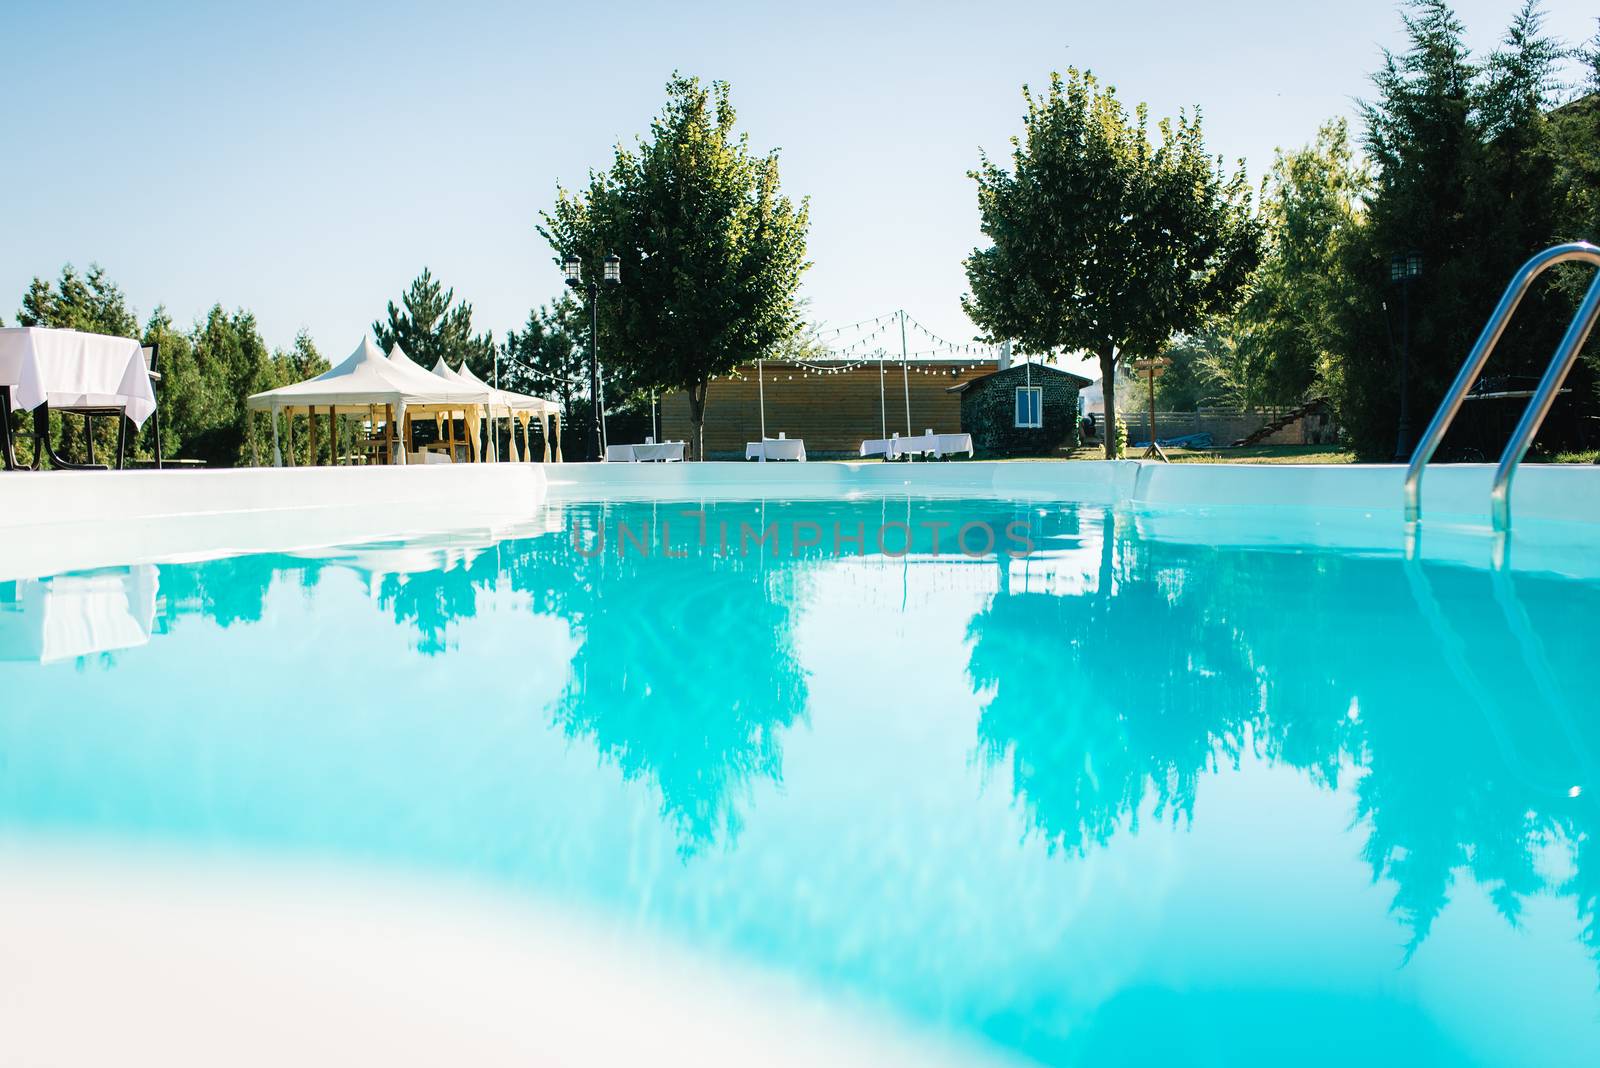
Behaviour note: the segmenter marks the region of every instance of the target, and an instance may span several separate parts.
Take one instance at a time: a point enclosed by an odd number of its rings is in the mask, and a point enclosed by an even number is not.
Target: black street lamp
[[[1395,462],[1408,462],[1414,449],[1410,409],[1409,334],[1409,290],[1412,284],[1422,273],[1423,258],[1419,251],[1391,255],[1389,266],[1389,284],[1399,286],[1401,294],[1401,319],[1400,409]]]
[[[565,284],[574,289],[586,289],[591,313],[591,389],[594,425],[594,438],[597,460],[604,460],[606,441],[605,418],[598,358],[598,306],[599,286],[593,277],[585,283],[582,276],[582,263],[576,255],[568,254],[563,263]],[[603,281],[608,289],[620,285],[621,260],[616,254],[608,254],[603,261]]]

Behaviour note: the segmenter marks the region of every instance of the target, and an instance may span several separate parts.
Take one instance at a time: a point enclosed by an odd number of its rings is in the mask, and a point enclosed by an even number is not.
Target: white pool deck
[[[364,468],[257,468],[220,471],[0,473],[0,580],[117,564],[184,560],[255,551],[277,551],[456,532],[481,538],[537,521],[547,501],[793,499],[906,494],[1069,501],[1121,509],[1137,516],[1147,535],[1228,546],[1310,544],[1378,552],[1399,551],[1406,533],[1401,518],[1403,469],[1393,465],[1227,465],[1114,462],[1015,461],[908,464],[865,463],[612,465],[608,464],[519,464]],[[1577,556],[1600,556],[1600,465],[1525,465],[1513,493],[1516,565],[1568,572]],[[1430,557],[1471,564],[1487,560],[1489,465],[1445,465],[1425,476],[1423,539]]]

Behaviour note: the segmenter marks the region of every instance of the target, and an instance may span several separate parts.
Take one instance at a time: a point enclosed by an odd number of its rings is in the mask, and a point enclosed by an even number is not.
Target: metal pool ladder
[[[1423,472],[1479,375],[1526,291],[1540,274],[1560,262],[1583,261],[1600,269],[1600,247],[1586,242],[1574,242],[1550,247],[1531,258],[1516,273],[1429,425],[1408,466],[1404,483],[1406,523],[1416,523],[1421,517],[1421,483]],[[1600,315],[1600,274],[1596,274],[1499,461],[1490,493],[1495,531],[1506,532],[1511,523],[1510,492],[1512,479],[1564,382],[1571,367]]]

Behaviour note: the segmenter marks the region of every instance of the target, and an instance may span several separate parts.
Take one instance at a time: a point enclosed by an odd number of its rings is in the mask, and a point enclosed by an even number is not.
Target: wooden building
[[[961,432],[961,400],[950,388],[991,374],[997,369],[993,360],[912,360],[904,376],[900,362],[820,361],[814,364],[767,362],[763,369],[767,436],[804,439],[810,459],[857,458],[861,441],[895,434],[948,433]],[[746,444],[760,439],[761,431],[757,370],[753,364],[737,368],[732,376],[714,380],[708,387],[705,421],[706,460],[744,459]],[[662,399],[660,410],[662,440],[690,440],[691,428],[687,395],[676,393]],[[880,405],[880,373],[883,389]]]

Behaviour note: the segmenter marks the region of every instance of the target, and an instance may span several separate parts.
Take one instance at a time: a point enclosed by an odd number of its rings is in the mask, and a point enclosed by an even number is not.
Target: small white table
[[[806,462],[806,453],[803,439],[768,438],[761,441],[746,443],[746,460]]]
[[[685,441],[652,443],[607,445],[604,459],[608,462],[683,462],[685,453]]]
[[[887,439],[870,439],[862,442],[859,453],[863,457],[879,455],[891,460],[908,455],[931,455],[938,457],[964,452],[971,457],[974,451],[971,435],[966,433],[938,434],[929,431],[923,435],[910,437],[894,437]]]
[[[0,329],[0,387],[9,387],[11,403],[20,410],[34,410],[44,403],[56,409],[79,410],[118,409],[139,427],[156,411],[155,395],[140,343],[135,339],[60,329],[22,327]]]
[[[12,387],[16,408],[30,410],[45,402],[56,408],[83,407],[121,408],[136,425],[141,425],[155,410],[156,402],[140,343],[135,339],[57,329],[26,327],[0,329],[0,385]]]

